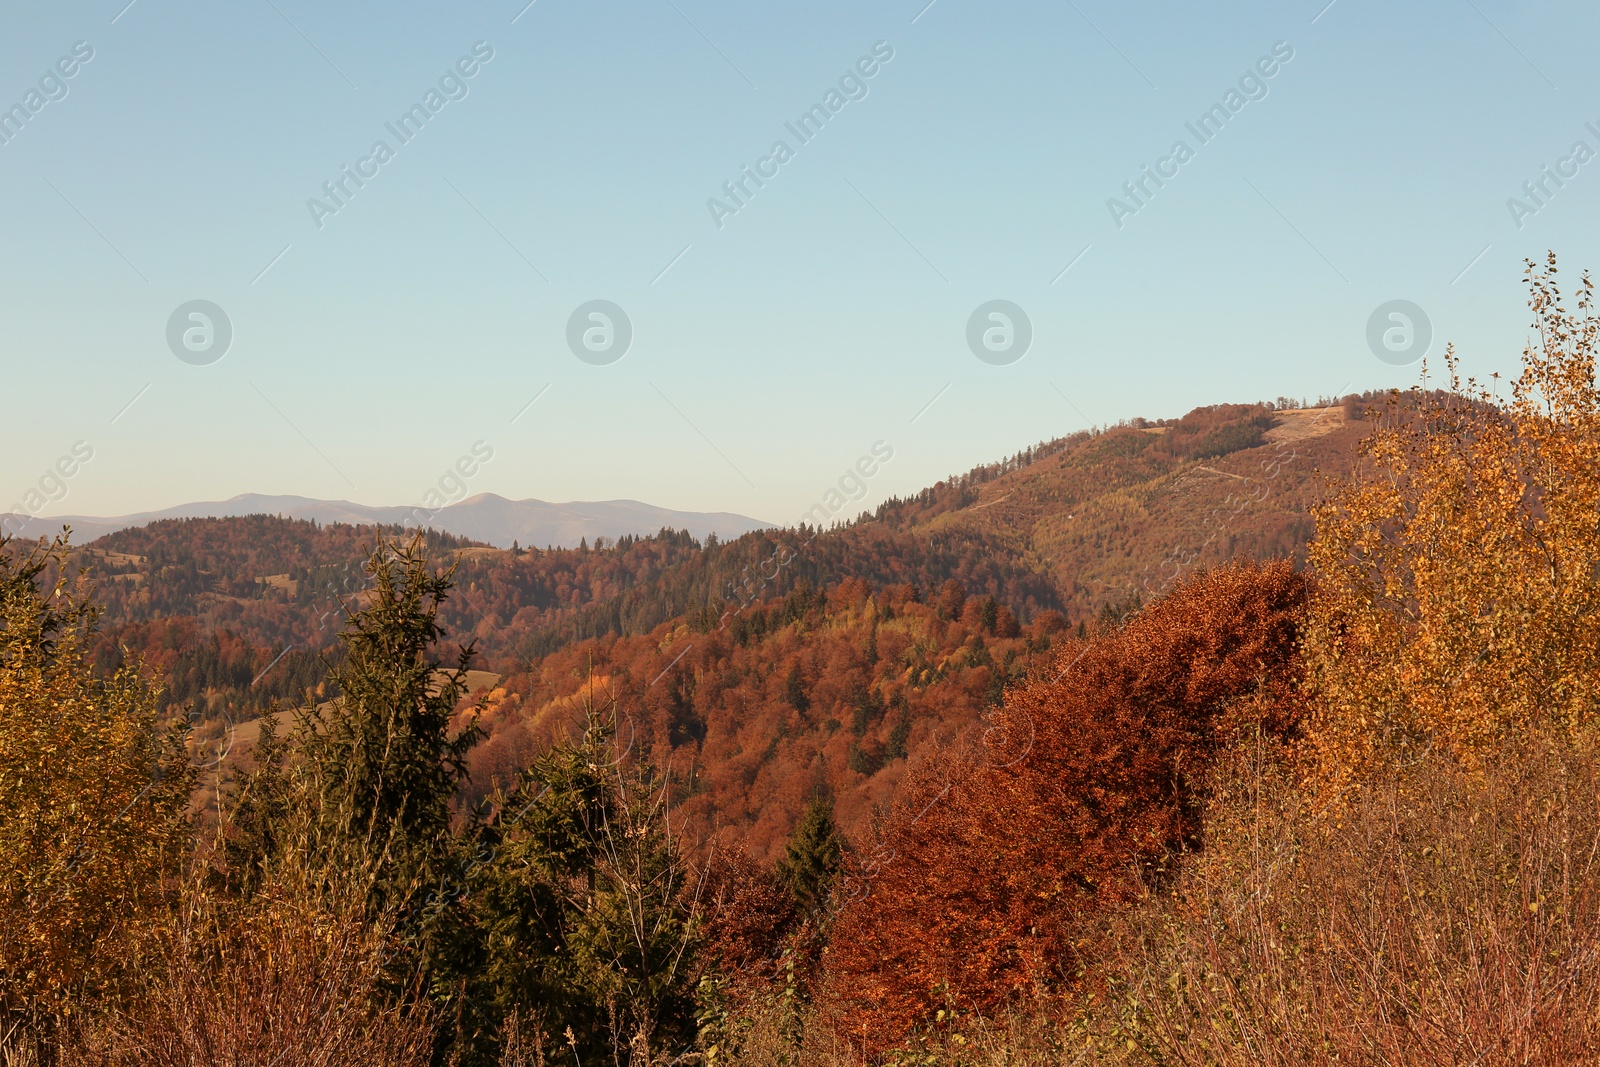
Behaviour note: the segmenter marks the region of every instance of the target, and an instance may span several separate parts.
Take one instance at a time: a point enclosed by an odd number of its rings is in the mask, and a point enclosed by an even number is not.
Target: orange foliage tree
[[[1126,900],[1173,849],[1193,840],[1198,832],[1200,780],[1219,744],[1245,724],[1259,723],[1281,736],[1294,727],[1297,621],[1309,584],[1286,563],[1232,565],[1190,580],[1120,628],[1085,645],[1060,649],[1053,671],[1009,693],[980,742],[927,762],[899,800],[875,853],[870,850],[840,892],[845,902],[831,932],[824,994],[840,1024],[869,1057],[890,1048],[940,1009],[994,1011],[1014,997],[1058,986],[1076,968],[1070,933],[1073,920]]]
[[[1317,512],[1318,534],[1310,552],[1322,590],[1307,626],[1307,671],[1318,704],[1311,736],[1321,767],[1332,783],[1351,782],[1378,759],[1418,754],[1434,747],[1470,761],[1496,740],[1543,723],[1566,728],[1594,718],[1600,690],[1600,392],[1596,389],[1594,355],[1600,333],[1589,276],[1582,278],[1575,312],[1562,303],[1553,253],[1542,267],[1529,262],[1527,272],[1536,338],[1525,347],[1522,372],[1505,401],[1471,380],[1460,382],[1453,352],[1446,351],[1449,392],[1393,394],[1386,415],[1363,445],[1365,462],[1350,483]]]

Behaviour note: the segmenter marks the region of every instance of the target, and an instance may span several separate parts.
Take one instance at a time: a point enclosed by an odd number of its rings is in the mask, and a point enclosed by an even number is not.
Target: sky
[[[1202,404],[1326,396],[1410,384],[1454,342],[1466,375],[1514,374],[1528,331],[1522,261],[1556,250],[1569,284],[1600,256],[1600,79],[1591,55],[1600,17],[1594,5],[1477,0],[1192,3],[714,0],[363,2],[101,0],[0,8],[0,109],[0,194],[9,208],[0,248],[1,512],[114,515],[255,491],[396,506],[419,503],[463,457],[489,452],[461,492],[558,501],[626,498],[792,524],[877,446],[862,509],[1040,441],[1134,417],[1174,417]]]

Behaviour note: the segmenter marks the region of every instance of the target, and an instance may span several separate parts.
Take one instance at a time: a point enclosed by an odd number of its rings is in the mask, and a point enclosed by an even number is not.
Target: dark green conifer
[[[497,815],[483,828],[491,859],[474,873],[471,906],[488,952],[473,982],[500,1017],[546,1015],[563,1023],[576,1064],[598,1062],[626,1049],[622,1064],[654,1063],[652,1051],[681,1047],[694,1037],[694,973],[691,963],[697,940],[697,904],[688,890],[690,873],[673,835],[665,780],[646,762],[617,748],[615,708],[604,716],[591,711],[582,740],[558,743],[523,772],[514,791],[496,798]]]
[[[436,620],[439,607],[453,585],[452,572],[433,574],[420,536],[405,544],[380,542],[366,565],[373,583],[366,605],[351,615],[340,637],[346,657],[329,672],[339,695],[334,701],[302,707],[296,720],[307,785],[315,813],[319,852],[367,871],[380,898],[392,899],[437,883],[445,875],[452,846],[450,803],[466,774],[465,756],[480,734],[475,722],[453,731],[451,719],[466,690],[465,674],[473,655],[471,648],[459,648],[453,666],[444,667],[434,652],[444,633]]]
[[[473,655],[470,648],[459,649],[451,667],[443,666],[435,651],[443,635],[436,613],[452,586],[451,573],[433,574],[420,534],[405,544],[381,541],[366,564],[373,583],[339,635],[344,656],[329,668],[335,699],[318,703],[313,695],[297,712],[292,735],[280,742],[270,722],[264,722],[255,770],[233,784],[225,803],[233,828],[229,847],[232,876],[247,886],[287,847],[302,855],[317,869],[363,886],[369,913],[418,918],[434,902],[455,894],[460,865],[450,805],[466,775],[465,754],[480,736],[475,721],[457,729],[451,720],[465,692],[465,673]]]
[[[844,842],[835,825],[832,802],[819,797],[809,805],[787,844],[785,857],[779,862],[778,876],[805,912],[819,912],[826,903],[831,886],[843,859]]]
[[[810,709],[810,701],[798,665],[792,665],[785,681],[785,699],[796,711],[803,715]]]

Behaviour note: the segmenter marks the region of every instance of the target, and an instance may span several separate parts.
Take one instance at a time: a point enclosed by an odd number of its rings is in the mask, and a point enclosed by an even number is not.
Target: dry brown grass
[[[428,1062],[435,1027],[415,998],[395,997],[385,969],[387,938],[352,909],[333,907],[304,889],[283,887],[265,891],[248,905],[229,904],[227,912],[205,899],[190,904],[166,945],[163,973],[154,977],[144,995],[122,1010],[78,1026],[75,1037],[59,1050],[58,1067],[250,1067],[293,1064],[302,1067],[420,1067]]]
[[[1438,754],[1381,772],[1325,817],[1310,818],[1286,775],[1261,760],[1240,756],[1213,808],[1210,850],[1193,862],[1174,890],[1126,924],[1104,960],[1122,1011],[1108,1033],[1134,1042],[1156,1062],[1179,1064],[1566,1064],[1592,1061],[1600,1049],[1600,769],[1592,735],[1570,741],[1523,739],[1500,746],[1489,766],[1472,770]]]

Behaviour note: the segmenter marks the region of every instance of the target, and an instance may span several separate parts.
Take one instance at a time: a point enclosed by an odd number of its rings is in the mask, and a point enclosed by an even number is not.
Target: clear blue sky
[[[0,425],[0,511],[82,440],[94,451],[44,513],[114,514],[251,491],[412,505],[479,439],[495,449],[469,489],[550,500],[619,498],[792,522],[880,438],[894,447],[862,506],[1091,423],[1175,415],[1197,405],[1410,384],[1418,368],[1380,362],[1365,341],[1368,316],[1389,299],[1414,300],[1474,374],[1513,370],[1527,329],[1520,261],[1554,247],[1570,271],[1600,264],[1600,158],[1577,169],[1517,226],[1506,202],[1600,130],[1599,10],[1579,3],[1445,2],[1164,3],[778,2],[675,0],[313,4],[298,0],[93,2],[11,6],[0,16],[0,106],[38,104],[0,151],[6,417]],[[568,350],[567,318],[589,299],[612,300],[629,314],[634,340],[620,362],[591,366]],[[983,363],[967,348],[967,318],[991,299],[1014,301],[1032,320],[1031,349],[1009,365]],[[191,366],[168,349],[168,317],[194,298],[220,305],[234,332],[224,359]],[[880,42],[893,51],[815,137],[803,145],[788,128]],[[1281,42],[1292,50],[1207,144],[1188,129]],[[446,80],[442,106],[406,144],[388,129],[481,43],[493,56]],[[706,203],[746,166],[778,169],[720,229]],[[1147,165],[1178,168],[1119,228],[1107,203]],[[348,164],[377,172],[317,226],[307,202]],[[50,77],[82,41],[94,56]],[[1162,165],[1180,139],[1193,158]],[[793,158],[762,165],[782,139]],[[381,139],[394,157],[363,164]]]

